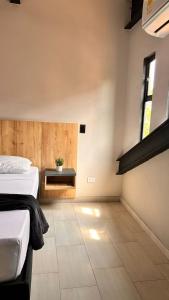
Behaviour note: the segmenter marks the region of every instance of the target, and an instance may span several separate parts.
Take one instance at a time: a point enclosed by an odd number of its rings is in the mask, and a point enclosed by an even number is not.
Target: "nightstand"
[[[44,187],[45,191],[59,191],[66,190],[75,189],[76,185],[76,173],[74,169],[72,168],[64,168],[62,172],[55,171],[57,170],[55,169],[46,169],[45,172],[45,183]]]

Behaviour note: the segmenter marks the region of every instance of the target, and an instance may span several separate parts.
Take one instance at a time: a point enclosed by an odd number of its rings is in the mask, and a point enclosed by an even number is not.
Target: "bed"
[[[30,234],[30,212],[26,209],[21,210],[16,210],[0,211],[0,282],[0,296],[2,300],[14,299],[21,300],[29,300],[30,298],[32,263],[32,248],[29,242]],[[0,194],[15,195],[25,195],[32,196],[36,199],[37,198],[39,182],[39,172],[37,167],[30,167],[29,171],[23,174],[0,174]]]
[[[33,198],[37,198],[38,189],[39,185],[39,171],[37,167],[31,166],[29,171],[25,173],[21,174],[0,174],[0,195],[1,193],[14,194],[20,194],[31,195],[35,197]],[[10,190],[9,188],[10,185]]]

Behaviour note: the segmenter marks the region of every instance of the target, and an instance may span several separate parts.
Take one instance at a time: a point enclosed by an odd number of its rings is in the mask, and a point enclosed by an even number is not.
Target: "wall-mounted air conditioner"
[[[143,29],[149,34],[158,37],[164,37],[168,35],[169,33],[169,0],[144,0],[143,11],[143,17],[142,21]]]

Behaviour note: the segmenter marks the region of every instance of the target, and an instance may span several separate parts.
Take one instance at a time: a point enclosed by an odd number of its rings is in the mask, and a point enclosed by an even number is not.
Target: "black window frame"
[[[144,59],[144,77],[143,86],[144,84],[143,90],[144,88],[143,96],[142,107],[141,124],[140,140],[142,141],[144,139],[143,136],[144,120],[145,112],[145,108],[146,102],[151,101],[153,96],[152,95],[148,95],[148,91],[149,77],[150,65],[152,61],[156,59],[156,54],[154,51],[154,53]]]

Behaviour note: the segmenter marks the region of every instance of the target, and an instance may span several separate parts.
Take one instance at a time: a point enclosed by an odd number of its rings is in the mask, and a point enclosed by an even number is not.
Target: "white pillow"
[[[0,155],[0,162],[9,161],[17,161],[28,162],[31,166],[32,162],[32,161],[27,158],[19,156],[12,156],[4,155]]]
[[[19,174],[24,173],[30,170],[30,167],[32,163],[29,159],[23,157],[13,156],[1,156],[0,154],[0,173],[3,174]]]

